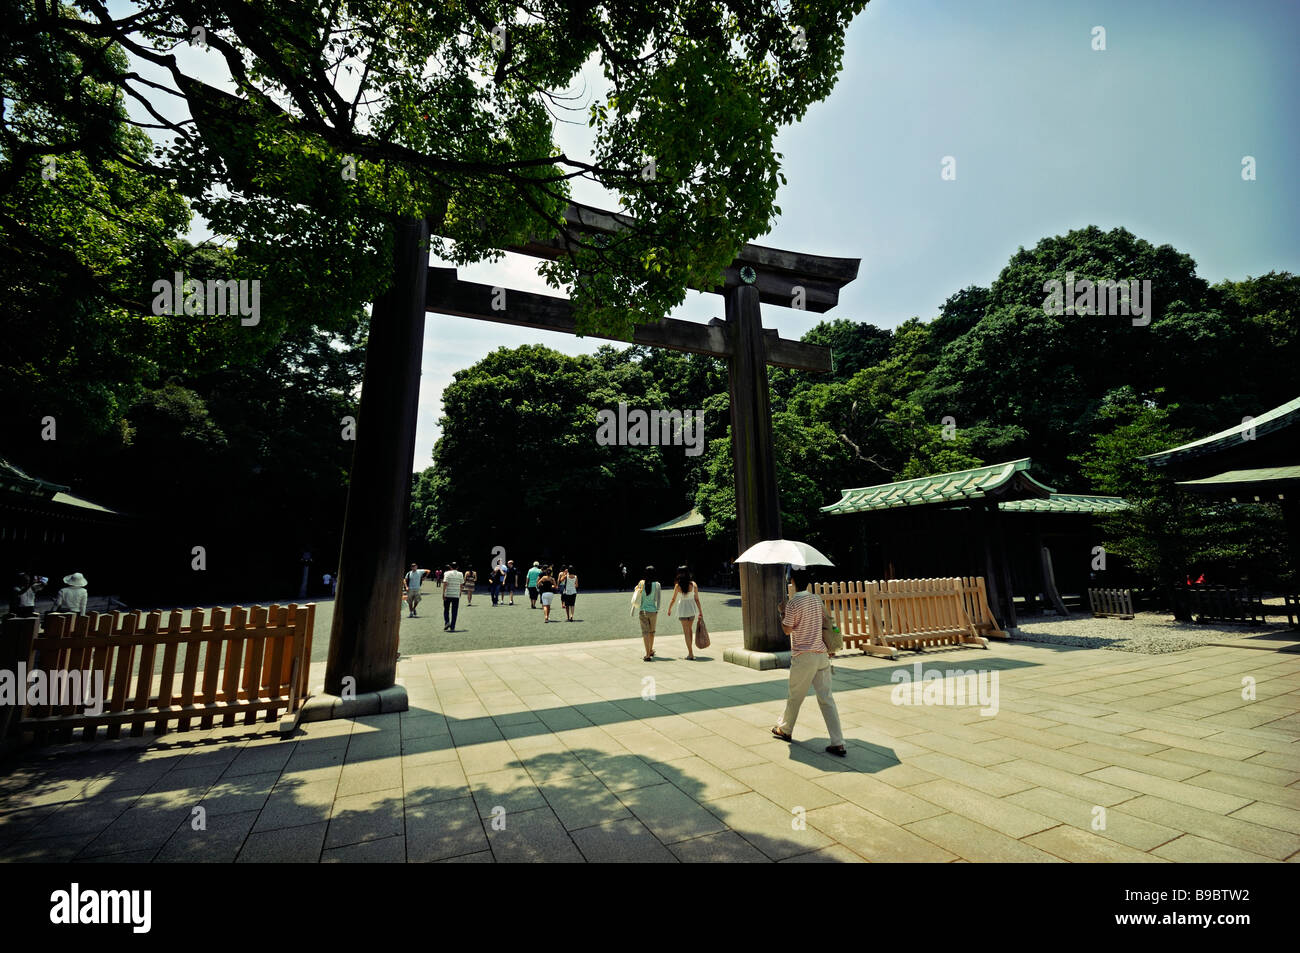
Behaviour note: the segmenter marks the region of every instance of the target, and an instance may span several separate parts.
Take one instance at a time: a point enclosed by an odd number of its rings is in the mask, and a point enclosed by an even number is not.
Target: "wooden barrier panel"
[[[1006,638],[988,608],[984,580],[977,576],[939,579],[828,582],[814,584],[813,590],[822,600],[833,621],[840,628],[845,648],[859,648],[865,653],[897,658],[899,647],[918,651],[943,645],[975,644],[987,648],[987,636]]]
[[[37,633],[35,619],[5,619],[0,660],[9,671],[39,672],[51,690],[42,704],[0,713],[0,739],[6,728],[32,734],[38,744],[52,736],[69,738],[74,729],[82,729],[81,740],[93,740],[101,727],[109,738],[118,738],[124,725],[137,737],[151,724],[154,734],[166,733],[169,722],[186,731],[196,717],[205,729],[219,717],[222,725],[234,725],[239,715],[250,726],[260,717],[274,722],[282,712],[295,713],[306,698],[315,605],[291,605],[231,609],[213,609],[206,625],[203,610],[193,609],[187,623],[181,610],[171,610],[164,625],[162,613],[50,614],[43,633]],[[76,689],[58,695],[55,685]]]
[[[1125,589],[1087,589],[1091,612],[1096,617],[1115,617],[1123,619],[1134,619],[1131,590]]]
[[[1195,621],[1199,623],[1221,623],[1251,625],[1264,624],[1266,619],[1262,600],[1245,589],[1216,585],[1194,584],[1186,587]]]

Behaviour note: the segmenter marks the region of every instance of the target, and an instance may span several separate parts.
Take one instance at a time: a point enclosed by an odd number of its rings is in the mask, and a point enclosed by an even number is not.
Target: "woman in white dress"
[[[688,650],[688,660],[695,660],[694,651],[693,630],[696,617],[702,618],[702,607],[700,603],[698,585],[692,581],[688,566],[679,566],[673,593],[668,610],[669,615],[678,619],[681,623]]]

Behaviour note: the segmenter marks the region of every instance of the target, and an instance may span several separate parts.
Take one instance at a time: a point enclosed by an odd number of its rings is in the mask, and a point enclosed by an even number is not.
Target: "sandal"
[[[840,757],[846,757],[847,753],[845,746],[842,745],[838,746],[827,746],[825,749],[827,752]]]
[[[774,726],[770,732],[776,737],[784,741],[790,742],[793,740],[792,735],[784,733]]]

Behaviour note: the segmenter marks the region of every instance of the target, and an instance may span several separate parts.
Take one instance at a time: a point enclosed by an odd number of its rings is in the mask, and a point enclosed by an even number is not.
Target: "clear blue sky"
[[[890,328],[913,315],[929,320],[949,295],[971,284],[988,285],[1018,247],[1086,225],[1127,228],[1139,237],[1189,253],[1208,282],[1280,270],[1300,272],[1300,130],[1298,123],[1300,0],[874,0],[849,29],[841,77],[832,94],[779,137],[788,183],[777,199],[784,215],[763,244],[862,260],[861,271],[826,318],[844,317]],[[441,413],[441,392],[453,375],[497,347],[539,342],[573,354],[592,350],[601,342],[430,314],[424,352],[416,468],[428,467]],[[533,260],[509,255],[505,261],[460,270],[462,277],[524,290],[549,291],[535,274]],[[767,306],[764,322],[788,337],[800,337],[818,317]],[[722,312],[720,297],[693,293],[676,316],[703,321]],[[585,124],[561,129],[557,140],[574,156],[584,152]],[[1257,160],[1257,181],[1241,180],[1242,156]],[[956,159],[956,180],[940,179],[943,157]],[[1093,27],[1105,28],[1106,50],[1093,51]],[[578,190],[577,199],[610,206],[599,194]],[[587,73],[588,88],[599,87],[598,73]]]

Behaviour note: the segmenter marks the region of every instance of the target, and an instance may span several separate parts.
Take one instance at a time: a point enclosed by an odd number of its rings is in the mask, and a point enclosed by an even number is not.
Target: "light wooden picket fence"
[[[829,582],[814,584],[813,590],[822,600],[843,637],[846,648],[860,648],[863,652],[896,658],[900,647],[916,650],[944,645],[973,644],[987,646],[987,637],[1006,638],[989,609],[984,579],[980,577],[951,577],[947,578]]]
[[[103,680],[104,695],[96,713],[84,704],[44,704],[0,712],[0,740],[9,732],[31,733],[37,743],[53,738],[68,738],[79,728],[83,740],[93,740],[101,727],[109,738],[118,738],[125,726],[138,737],[150,723],[156,735],[165,733],[172,722],[178,730],[254,723],[260,715],[273,722],[281,712],[295,713],[306,698],[315,604],[264,607],[200,610],[171,610],[164,621],[163,613],[50,614],[44,632],[37,633],[37,619],[5,619],[0,650],[0,668],[16,672],[21,661],[29,674],[40,668],[49,684],[75,670]]]
[[[1132,603],[1132,592],[1128,589],[1087,589],[1091,613],[1096,617],[1117,617],[1123,619],[1133,619],[1135,615]]]

